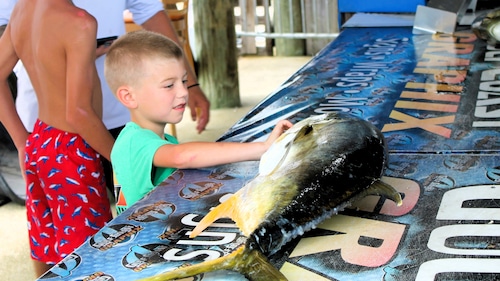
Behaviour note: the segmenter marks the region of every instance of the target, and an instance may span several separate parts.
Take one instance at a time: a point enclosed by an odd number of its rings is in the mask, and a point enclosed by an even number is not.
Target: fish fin
[[[289,151],[293,140],[291,135],[284,133],[278,138],[266,152],[261,157],[259,164],[259,175],[266,175],[273,174],[283,163]]]
[[[389,199],[396,203],[397,206],[401,206],[403,202],[400,193],[396,190],[391,185],[380,180],[376,180],[368,189],[364,191],[363,198],[364,196],[373,195],[383,195]]]
[[[291,145],[289,142],[285,147],[285,151],[279,161],[269,174],[273,174],[280,168],[284,161],[286,157],[290,150]]]
[[[231,195],[227,200],[215,207],[207,213],[192,231],[188,237],[193,238],[197,236],[205,229],[211,225],[212,223],[221,218],[227,217],[233,219],[233,214],[234,208],[237,199],[235,195]]]
[[[158,274],[154,276],[142,279],[139,281],[150,281],[171,280],[194,276],[202,273],[220,270],[230,270],[238,272],[244,275],[251,280],[256,281],[279,280],[283,281],[287,280],[285,276],[269,263],[266,257],[260,252],[256,250],[248,250],[245,246],[241,246],[230,254],[216,259],[202,262],[197,264],[181,267],[168,272]]]

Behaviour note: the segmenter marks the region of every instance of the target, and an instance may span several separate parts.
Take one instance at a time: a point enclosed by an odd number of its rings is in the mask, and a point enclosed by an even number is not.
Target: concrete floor
[[[311,59],[311,57],[267,57],[257,56],[255,57],[240,57],[238,61],[240,92],[242,107],[236,108],[212,110],[210,121],[205,132],[198,134],[195,129],[195,123],[190,120],[189,113],[185,114],[184,120],[176,126],[179,142],[196,141],[214,141],[245,115],[253,107],[273,91],[301,67]],[[2,228],[0,232],[0,275],[2,280],[35,280],[35,276],[29,255],[28,239],[24,206],[10,202],[0,207],[0,224]],[[10,185],[20,189],[24,189],[24,182],[16,169],[11,168],[2,171],[4,176]]]

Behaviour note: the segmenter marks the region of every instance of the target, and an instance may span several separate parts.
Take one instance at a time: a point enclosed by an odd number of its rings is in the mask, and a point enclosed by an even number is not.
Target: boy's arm
[[[240,143],[230,142],[193,142],[176,145],[164,145],[157,150],[153,160],[153,164],[158,167],[168,167],[185,169],[186,168],[199,168],[244,161],[259,160],[262,155],[281,134],[293,125],[287,120],[281,120],[275,127],[268,138],[265,142]]]
[[[188,103],[190,110],[192,120],[197,120],[197,126],[196,128],[199,134],[204,130],[209,121],[209,112],[210,104],[200,86],[189,88],[189,96]],[[164,11],[160,11],[146,21],[141,26],[147,30],[159,33],[173,40],[180,45],[180,42],[177,36],[177,34],[170,20]],[[198,84],[196,75],[184,55],[184,62],[186,69],[188,72],[188,86]]]
[[[102,96],[100,84],[95,65],[95,53],[96,47],[95,43],[97,24],[94,18],[89,15],[86,17],[77,18],[76,29],[71,36],[66,37],[65,49],[67,58],[66,63],[66,117],[67,121],[80,136],[94,149],[101,155],[109,160],[111,150],[114,140],[106,128],[101,119],[102,113]]]
[[[0,121],[4,126],[12,139],[16,148],[18,151],[20,164],[21,164],[24,159],[25,146],[28,135],[28,133],[21,121],[17,113],[11,91],[8,84],[8,78],[18,60],[18,57],[13,48],[10,38],[10,30],[8,27],[4,34],[0,38],[0,63]],[[24,166],[20,165],[22,170],[24,176]]]

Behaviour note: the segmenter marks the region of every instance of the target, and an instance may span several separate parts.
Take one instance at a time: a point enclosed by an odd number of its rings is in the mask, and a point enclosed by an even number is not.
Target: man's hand
[[[210,114],[209,110],[210,108],[210,104],[208,100],[200,87],[201,86],[190,87],[189,92],[188,105],[190,109],[191,117],[193,121],[197,121],[196,128],[199,134],[204,131],[209,121]]]
[[[106,44],[104,44],[96,48],[96,58],[98,58],[103,55],[106,54],[114,40],[112,41],[109,42],[111,43],[106,42]]]

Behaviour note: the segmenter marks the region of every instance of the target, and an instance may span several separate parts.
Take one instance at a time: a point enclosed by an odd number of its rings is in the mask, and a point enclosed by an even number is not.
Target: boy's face
[[[173,58],[169,59],[161,58],[155,58],[150,60],[144,61],[141,77],[134,89],[136,99],[138,103],[137,112],[139,114],[141,122],[154,123],[161,125],[165,123],[175,124],[181,121],[188,101],[187,78],[187,73],[184,66],[183,61]]]

